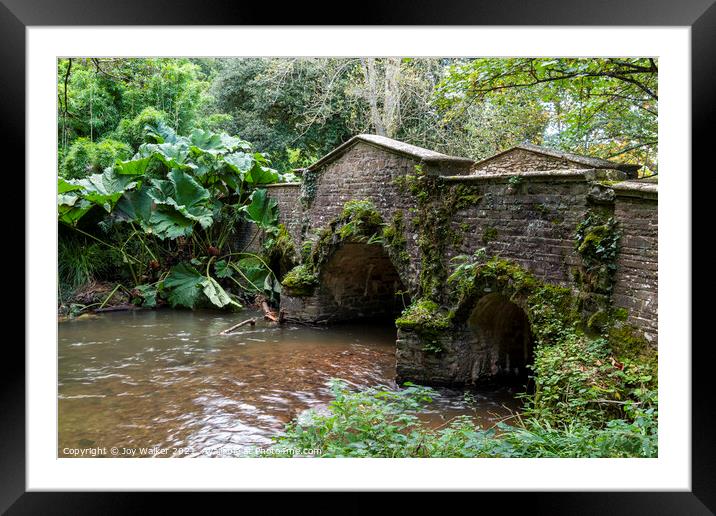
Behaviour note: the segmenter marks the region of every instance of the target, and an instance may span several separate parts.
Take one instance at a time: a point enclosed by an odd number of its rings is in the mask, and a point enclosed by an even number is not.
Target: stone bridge
[[[566,287],[579,299],[585,321],[599,329],[600,315],[620,313],[646,345],[657,346],[657,184],[635,179],[637,167],[530,145],[518,146],[477,163],[373,135],[357,135],[303,171],[303,183],[271,185],[268,193],[279,203],[280,219],[293,241],[297,266],[285,278],[280,310],[286,320],[307,323],[334,323],[362,318],[386,317],[393,320],[413,301],[415,314],[436,309],[450,314],[427,335],[406,324],[399,326],[396,351],[398,379],[435,384],[468,384],[501,373],[521,373],[531,358],[533,333],[524,300],[500,278],[461,298],[449,279],[461,264],[464,270],[474,260],[494,257],[519,267],[544,284]],[[610,229],[618,237],[609,241]]]

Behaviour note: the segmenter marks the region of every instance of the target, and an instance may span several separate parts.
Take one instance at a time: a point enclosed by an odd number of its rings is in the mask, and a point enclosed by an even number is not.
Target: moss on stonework
[[[282,285],[289,295],[299,297],[303,297],[312,295],[318,283],[318,277],[311,268],[304,264],[300,264],[289,271],[283,279]]]
[[[385,233],[387,229],[390,240],[386,246],[396,266],[402,262],[409,265],[409,257],[405,248],[405,240],[402,227],[402,214],[396,216],[392,224],[386,226],[372,202],[368,200],[351,200],[345,204],[340,214],[318,233],[315,242],[307,241],[302,245],[301,252],[303,263],[289,272],[283,283],[289,295],[300,297],[311,295],[318,283],[319,271],[340,244],[347,241],[385,244]]]
[[[497,257],[486,259],[484,253],[477,253],[472,259],[464,259],[462,264],[448,277],[448,285],[451,289],[455,315],[462,320],[466,320],[477,302],[484,295],[494,292],[501,294],[522,308],[528,316],[535,339],[541,342],[555,342],[581,323],[577,306],[577,301],[570,289],[543,282],[517,264]]]
[[[498,232],[496,228],[488,226],[484,228],[482,236],[482,243],[487,244],[496,239],[498,235]]]
[[[432,299],[443,299],[445,292],[445,281],[447,277],[447,270],[444,260],[447,244],[460,245],[464,236],[451,231],[451,223],[456,212],[479,203],[483,199],[478,185],[454,184],[447,183],[438,176],[427,174],[420,165],[416,165],[413,173],[394,179],[393,183],[404,193],[412,195],[416,201],[417,207],[409,211],[414,214],[411,222],[413,231],[418,235],[417,243],[420,254],[420,268],[418,290],[421,296]]]
[[[469,185],[460,184],[452,186],[447,195],[449,199],[448,201],[454,210],[457,211],[467,208],[476,204],[482,199],[482,195],[480,193],[479,187],[475,185]]]
[[[318,186],[318,181],[319,177],[317,171],[306,170],[303,175],[302,183],[300,189],[300,193],[299,202],[305,209],[310,208],[315,198]]]
[[[338,244],[349,239],[356,241],[370,241],[378,237],[382,231],[383,224],[382,218],[370,200],[351,200],[346,203],[341,213],[325,228],[321,232],[318,239],[311,252],[308,263],[314,270],[318,270],[328,259]]]
[[[297,255],[295,246],[292,238],[283,224],[278,224],[278,232],[275,236],[271,236],[263,243],[263,252],[264,258],[276,275],[281,278],[297,264]]]
[[[423,350],[435,353],[442,351],[440,340],[441,336],[450,328],[452,315],[443,309],[434,301],[427,299],[418,299],[405,309],[395,323],[398,329],[415,332],[420,338],[423,345]]]
[[[574,237],[574,247],[582,262],[573,272],[573,277],[579,288],[580,294],[581,308],[585,317],[589,317],[588,326],[592,329],[599,331],[608,324],[607,317],[609,313],[611,302],[611,294],[614,286],[620,235],[618,224],[608,211],[603,209],[590,209],[581,223],[577,226]]]
[[[613,352],[618,356],[622,357],[641,358],[650,361],[655,360],[656,355],[656,351],[644,337],[642,333],[631,325],[625,324],[615,324],[609,328],[607,333],[609,342]]]
[[[383,242],[389,254],[393,261],[399,268],[404,270],[409,267],[410,257],[407,251],[407,241],[405,234],[404,220],[402,211],[397,211],[394,215],[390,223],[384,226],[382,233]]]

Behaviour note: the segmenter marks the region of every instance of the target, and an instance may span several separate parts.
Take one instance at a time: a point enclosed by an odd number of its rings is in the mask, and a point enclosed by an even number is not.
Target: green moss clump
[[[448,194],[449,199],[447,201],[455,211],[458,211],[469,207],[479,202],[482,198],[479,188],[474,185],[459,184],[452,187]]]
[[[345,204],[341,214],[319,233],[318,239],[309,256],[307,262],[313,270],[318,270],[320,266],[326,262],[338,244],[346,240],[363,241],[372,241],[381,235],[383,228],[382,218],[370,200],[351,200]]]
[[[388,253],[398,267],[404,270],[409,266],[410,256],[407,251],[407,240],[405,237],[405,231],[403,215],[403,211],[397,211],[393,217],[390,224],[383,226],[382,236],[383,242],[387,249]]]
[[[570,289],[542,282],[533,275],[515,263],[495,257],[486,259],[483,249],[472,257],[462,256],[455,259],[461,263],[447,280],[456,301],[455,314],[462,319],[466,319],[478,300],[487,293],[494,292],[499,293],[524,309],[530,321],[534,337],[538,342],[553,343],[573,331],[580,322],[580,318],[576,299]]]
[[[485,227],[482,236],[482,243],[487,244],[492,241],[496,239],[498,235],[498,232],[496,228],[487,226],[489,227]]]
[[[292,238],[283,224],[278,224],[278,233],[274,236],[270,236],[263,244],[263,252],[265,260],[274,272],[278,278],[282,278],[290,270],[297,264],[297,255],[295,246]]]
[[[317,172],[312,170],[306,170],[303,175],[300,193],[299,201],[304,208],[310,208],[315,198],[318,187],[318,181],[319,177]]]
[[[451,325],[452,314],[444,310],[434,301],[427,299],[418,299],[405,309],[401,315],[396,321],[396,327],[402,330],[412,331],[418,334],[423,342],[425,351],[437,353],[441,351],[440,338]]]
[[[575,278],[585,292],[600,294],[606,296],[610,295],[613,287],[620,236],[616,222],[613,217],[608,217],[599,211],[590,211],[582,222],[577,226],[574,238],[575,249],[581,258],[582,264]]]
[[[282,285],[287,291],[289,295],[300,297],[304,297],[312,295],[318,283],[318,277],[307,265],[301,264],[290,270],[283,279]]]

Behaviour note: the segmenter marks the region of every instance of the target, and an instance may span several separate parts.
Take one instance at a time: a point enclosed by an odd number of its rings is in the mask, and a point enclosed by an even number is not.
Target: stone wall
[[[628,181],[614,187],[616,194],[614,213],[622,231],[613,298],[614,304],[629,311],[628,322],[641,329],[650,343],[656,347],[658,340],[658,202],[656,185]]]
[[[299,202],[301,187],[301,183],[281,183],[277,184],[267,185],[267,191],[269,196],[277,201],[279,212],[279,222],[285,225],[290,232],[295,231],[300,227]]]
[[[467,178],[450,178],[449,183],[477,185],[481,200],[473,206],[457,212],[451,222],[451,234],[455,237],[448,248],[446,257],[448,262],[456,255],[472,254],[476,249],[485,248],[488,256],[498,255],[516,262],[539,278],[549,282],[564,285],[572,281],[571,269],[579,264],[579,258],[575,252],[573,236],[575,227],[583,219],[588,207],[587,195],[589,188],[584,171],[568,170],[552,173],[522,174],[523,180],[516,187],[510,183],[512,176],[474,176]]]
[[[551,156],[539,154],[522,149],[515,149],[508,152],[496,156],[479,163],[473,167],[474,173],[500,173],[524,171],[539,171],[563,169],[588,168],[588,166]]]

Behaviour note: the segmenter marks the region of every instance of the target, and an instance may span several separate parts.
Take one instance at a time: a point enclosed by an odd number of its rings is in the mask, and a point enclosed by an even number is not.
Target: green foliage
[[[166,291],[168,300],[172,307],[183,307],[191,309],[195,308],[200,301],[202,292],[212,304],[220,308],[230,304],[240,308],[240,304],[232,299],[224,290],[217,281],[208,275],[204,276],[191,266],[184,262],[172,268],[162,284],[162,288]]]
[[[145,108],[134,117],[130,119],[123,118],[119,123],[114,133],[116,139],[126,143],[133,149],[137,149],[141,145],[145,143],[150,143],[153,141],[148,137],[146,129],[148,126],[152,127],[156,127],[167,122],[167,116],[164,112],[150,106]]]
[[[542,421],[553,425],[569,421],[575,421],[601,429],[613,419],[626,419],[637,410],[656,410],[656,377],[655,364],[627,355],[616,357],[606,339],[589,339],[577,331],[553,345],[536,346],[534,364],[536,386],[534,395],[528,398],[526,412]]]
[[[159,294],[159,285],[145,284],[147,285],[137,285],[132,292],[132,301],[137,304],[145,308],[154,308],[158,305],[157,301]]]
[[[410,257],[407,250],[407,240],[405,234],[405,226],[403,212],[398,209],[395,213],[390,223],[384,226],[382,233],[382,241],[393,261],[399,268],[404,271],[409,267]]]
[[[172,128],[182,133],[188,132],[191,127],[206,127],[221,120],[209,111],[212,99],[208,92],[210,81],[216,70],[216,65],[209,60],[195,59],[160,58],[62,58],[57,62],[58,86],[58,141],[62,156],[77,138],[84,137],[96,142],[108,137],[127,143],[134,151],[144,141],[144,127],[162,122],[170,124]]]
[[[291,269],[282,280],[282,285],[290,295],[303,297],[311,295],[318,284],[318,279],[315,273],[307,264],[300,264]]]
[[[417,299],[403,311],[401,315],[395,322],[398,329],[416,332],[425,344],[424,350],[435,353],[438,353],[443,350],[440,344],[440,339],[451,326],[451,322],[452,314],[446,311],[433,301],[428,299]]]
[[[420,421],[418,414],[421,409],[440,394],[431,389],[406,383],[403,389],[394,390],[382,387],[375,387],[355,392],[351,391],[344,382],[333,381],[331,385],[334,397],[325,413],[310,411],[302,417],[288,424],[284,435],[276,439],[272,452],[288,449],[320,450],[319,457],[500,457],[505,458],[550,457],[657,457],[657,415],[654,409],[634,409],[629,420],[615,419],[603,428],[596,428],[577,422],[556,426],[530,418],[514,426],[500,423],[494,428],[485,429],[478,427],[466,416],[459,417],[438,428],[431,428]],[[282,456],[279,452],[268,456]]]
[[[67,179],[82,179],[92,174],[102,172],[105,168],[113,165],[115,161],[128,159],[132,153],[130,147],[123,143],[115,140],[106,139],[96,143],[84,138],[78,138],[69,149],[60,167],[60,175]]]
[[[508,179],[508,183],[513,190],[516,190],[523,184],[524,180],[524,176],[514,175]]]
[[[253,191],[249,198],[250,203],[240,207],[247,215],[248,219],[254,223],[263,230],[270,233],[274,233],[278,230],[277,226],[278,222],[278,215],[277,200],[267,197],[267,192],[265,188],[261,188]]]
[[[340,214],[327,225],[320,233],[317,240],[312,246],[309,240],[304,245],[302,252],[303,264],[295,267],[287,274],[282,283],[291,294],[297,296],[304,296],[311,295],[318,281],[319,272],[322,265],[326,263],[335,250],[345,241],[365,242],[369,244],[383,243],[382,237],[385,226],[380,215],[370,200],[352,200],[346,202]]]
[[[277,166],[282,169],[303,166],[314,161],[314,157],[324,155],[357,132],[355,116],[363,116],[347,93],[355,83],[357,59],[317,59],[248,58],[222,60],[210,93],[215,97],[215,108],[232,116],[229,129],[253,142],[261,152],[271,153]]]
[[[610,309],[611,297],[617,266],[616,262],[619,246],[620,233],[615,219],[597,210],[590,210],[583,221],[578,224],[574,237],[574,247],[581,259],[581,263],[574,272],[575,280],[580,286],[582,293],[582,309],[586,315],[590,317],[589,326],[598,331],[607,323],[605,313]]]
[[[184,262],[171,269],[169,274],[166,278],[163,283],[164,288],[168,290],[168,299],[172,307],[180,306],[193,309],[198,302],[201,291],[202,283],[205,277],[194,268]]]
[[[342,211],[319,235],[318,240],[313,247],[307,263],[315,272],[325,263],[340,244],[347,240],[376,243],[382,233],[383,225],[382,218],[370,200],[352,200],[345,203]]]
[[[90,243],[83,239],[64,236],[58,239],[58,279],[60,299],[64,300],[70,297],[80,287],[93,281],[100,279],[107,274],[113,272],[116,257],[114,252],[98,243]]]
[[[293,239],[283,224],[278,224],[277,229],[279,230],[274,234],[268,234],[263,243],[263,254],[277,278],[283,278],[291,269],[297,265],[298,256],[296,250]]]
[[[590,154],[605,158],[617,156],[628,162],[645,164],[652,170],[656,168],[658,103],[658,69],[656,60],[649,58],[481,58],[452,64],[436,89],[436,102],[450,120],[477,119],[470,109],[488,114],[482,130],[492,129],[494,139],[506,138],[504,144],[486,155],[525,141],[547,144],[568,151]],[[500,114],[514,132],[505,138],[499,120],[489,120],[490,113]]]
[[[613,419],[629,419],[629,412],[636,407],[645,410],[655,408],[656,370],[655,353],[646,351],[652,349],[642,340],[638,340],[628,327],[617,324],[624,313],[609,314],[606,324],[609,338],[587,336],[579,307],[579,299],[567,288],[544,283],[514,263],[496,257],[486,260],[483,250],[472,257],[460,256],[453,259],[458,265],[447,281],[456,298],[455,316],[464,319],[480,297],[486,292],[496,292],[505,296],[524,310],[529,320],[532,336],[535,340],[533,369],[535,390],[533,395],[527,395],[526,413],[544,424],[552,426],[569,422],[600,428]]]
[[[59,178],[58,184],[58,221],[80,231],[94,207],[101,207],[104,213],[97,227],[88,229],[95,232],[99,229],[110,234],[110,243],[86,233],[112,249],[120,250],[122,262],[128,268],[134,284],[155,284],[158,295],[165,296],[171,305],[192,308],[205,299],[218,308],[238,304],[210,274],[212,260],[221,254],[221,249],[242,221],[255,222],[266,234],[277,234],[277,202],[268,197],[266,190],[255,187],[279,179],[280,175],[272,169],[266,157],[253,151],[247,142],[223,133],[213,133],[200,129],[192,130],[188,136],[179,135],[170,127],[161,122],[155,126],[147,126],[145,140],[132,159],[116,162],[102,173],[77,180]],[[273,299],[281,289],[268,266],[262,259],[248,266],[246,253],[228,252],[224,256],[222,273],[231,270],[237,273],[237,279],[226,275],[219,278],[231,280],[244,292],[261,292]],[[139,288],[134,296],[145,304],[157,304]],[[188,261],[208,268],[204,276],[189,265]],[[237,255],[245,257],[235,262],[230,258]],[[263,269],[259,278],[254,270]]]
[[[498,232],[496,228],[488,226],[486,226],[483,231],[482,238],[482,243],[487,244],[496,239],[498,235]]]

